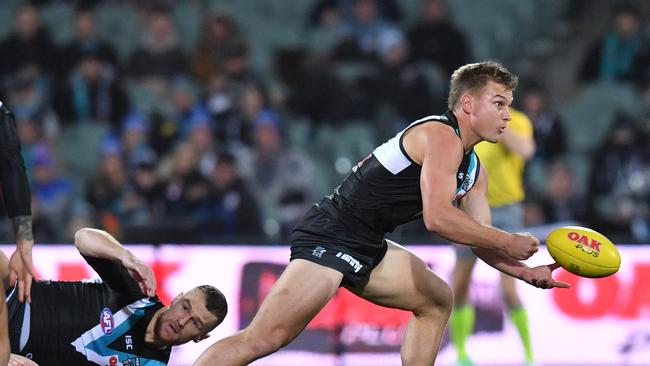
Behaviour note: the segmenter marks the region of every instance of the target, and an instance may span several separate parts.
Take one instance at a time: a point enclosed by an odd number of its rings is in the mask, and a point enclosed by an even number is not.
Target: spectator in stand
[[[111,124],[115,131],[119,130],[120,124],[129,109],[129,101],[127,96],[111,68],[107,67],[98,50],[86,50],[81,57],[77,66],[71,74],[67,81],[55,95],[55,109],[59,116],[63,126],[90,121],[94,121]]]
[[[334,59],[342,61],[346,60],[355,61],[373,60],[376,55],[379,39],[385,32],[394,31],[399,28],[395,24],[381,17],[377,4],[377,0],[353,0],[352,11],[351,15],[342,26],[340,33],[341,37],[339,43],[334,52]]]
[[[160,168],[163,172],[162,182],[159,189],[164,200],[164,215],[167,220],[173,220],[181,230],[193,230],[197,227],[206,223],[209,219],[211,207],[208,199],[210,192],[210,183],[201,173],[199,169],[199,156],[197,148],[186,140],[177,145],[173,153],[161,162]]]
[[[228,124],[224,123],[219,124],[217,134],[222,141],[231,145],[236,144],[251,147],[254,143],[253,133],[255,121],[260,112],[270,107],[270,99],[267,91],[262,83],[252,83],[245,86],[242,90],[241,96],[238,103],[236,117],[228,120]]]
[[[50,105],[49,90],[47,81],[45,77],[37,68],[28,66],[21,69],[8,81],[7,102],[11,106],[16,119],[18,131],[23,147],[30,146],[42,138],[52,142],[57,136],[59,127],[57,118]]]
[[[122,147],[118,139],[112,136],[107,136],[102,147],[102,160],[97,174],[86,184],[86,200],[94,210],[95,220],[106,230],[116,235],[120,235],[131,225],[136,225],[149,221],[151,214],[147,201],[137,191],[131,184],[124,158]]]
[[[349,91],[341,80],[325,62],[318,60],[309,60],[306,52],[299,50],[278,52],[275,61],[276,74],[286,86],[286,106],[294,114],[307,117],[315,127],[324,124],[336,124],[348,117],[355,108]],[[313,87],[318,84],[318,88]]]
[[[47,242],[54,243],[63,241],[69,221],[75,215],[76,191],[72,182],[59,173],[54,154],[45,143],[39,143],[34,148],[32,166],[32,196],[34,209],[34,232],[43,235],[38,237],[40,242]]]
[[[281,121],[276,113],[265,109],[256,117],[254,131],[254,147],[252,164],[243,164],[251,167],[250,179],[252,190],[265,215],[265,221],[274,221],[274,225],[265,226],[266,234],[273,238],[286,238],[295,224],[310,207],[315,194],[313,190],[314,169],[312,161],[302,152],[287,149],[282,138]]]
[[[609,28],[589,49],[583,60],[579,78],[580,82],[586,82],[598,80],[609,80],[632,81],[638,78],[634,74],[634,62],[640,52],[644,39],[644,30],[642,26],[641,11],[637,6],[630,2],[620,2],[615,4],[612,11],[611,24]]]
[[[114,70],[117,65],[117,58],[116,53],[112,45],[102,39],[97,30],[97,22],[93,7],[87,6],[78,6],[75,19],[76,31],[75,37],[61,49],[59,61],[60,62],[59,71],[60,77],[65,78],[74,68],[77,62],[86,52],[91,51],[96,53],[105,62],[106,66],[111,66]]]
[[[250,50],[248,45],[245,40],[241,39],[238,44],[234,44],[224,55],[224,74],[230,87],[235,91],[235,95],[239,96],[243,87],[251,83],[258,82],[262,82],[251,66],[250,59]]]
[[[575,178],[570,165],[561,159],[556,159],[548,165],[548,170],[546,186],[546,191],[541,201],[541,205],[544,219],[546,223],[553,223],[580,220],[584,219],[584,200],[577,188],[575,182]]]
[[[416,120],[422,116],[431,115],[434,105],[443,105],[442,99],[435,100],[434,94],[422,69],[415,63],[409,62],[409,52],[410,46],[401,31],[387,32],[380,37],[378,47],[378,53],[380,61],[376,79],[372,82],[369,94],[374,95],[378,98],[378,102],[387,104],[393,107],[397,113],[401,124],[397,130],[402,130],[404,122]]]
[[[122,152],[126,163],[129,165],[133,159],[140,154],[149,149],[147,138],[148,132],[148,122],[145,117],[139,111],[134,111],[127,116],[122,123],[120,131],[120,136]]]
[[[19,7],[14,17],[15,21],[13,31],[9,34],[7,38],[0,43],[0,54],[4,55],[0,59],[0,75],[4,77],[11,76],[18,70],[27,65],[32,64],[43,72],[47,74],[53,70],[56,50],[51,41],[50,34],[41,24],[38,8],[28,2]]]
[[[219,155],[210,177],[213,190],[210,200],[213,210],[212,217],[205,229],[213,240],[246,240],[259,241],[263,234],[258,205],[253,195],[245,182],[240,175],[234,155],[224,152]]]
[[[619,113],[604,144],[595,150],[597,152],[592,162],[592,169],[589,181],[589,201],[592,206],[588,211],[590,215],[589,220],[590,224],[614,235],[623,235],[623,240],[646,242],[650,239],[649,221],[648,217],[650,198],[650,182],[646,173],[650,170],[650,153],[648,155],[647,138],[632,118],[624,114]]]
[[[346,19],[352,17],[355,0],[321,0],[315,3],[309,15],[311,24],[313,25],[322,24],[323,19],[328,17],[327,14],[334,10]],[[401,15],[400,9],[396,1],[392,0],[376,0],[376,6],[381,17],[389,21],[396,23],[400,21]]]
[[[143,201],[150,218],[149,223],[161,216],[164,208],[159,189],[160,187],[157,175],[155,170],[157,161],[154,156],[139,155],[133,162],[129,170],[129,178],[134,194],[140,197]]]
[[[257,113],[270,104],[270,99],[265,86],[249,68],[247,56],[241,55],[227,62],[226,74],[220,75],[215,75],[210,79],[207,87],[208,91],[206,102],[207,109],[215,121],[215,136],[218,142],[229,149],[252,145],[252,122]]]
[[[183,126],[188,125],[191,117],[198,105],[197,97],[191,83],[183,78],[172,80],[169,99],[172,103],[165,103],[150,115],[150,132],[148,138],[151,146],[158,156],[164,156],[170,153],[176,143],[182,138]]]
[[[536,81],[530,81],[523,85],[520,98],[522,111],[530,118],[533,125],[536,149],[535,155],[533,159],[538,159],[544,162],[549,162],[561,157],[567,152],[566,134],[559,115],[548,106],[548,95],[542,84]]]
[[[181,49],[175,23],[171,15],[165,8],[154,8],[147,16],[147,29],[141,44],[131,55],[125,70],[129,77],[149,85],[155,88],[161,85],[166,85],[168,80],[178,76],[186,76],[188,69],[187,61]]]
[[[414,60],[429,62],[440,66],[444,75],[451,75],[456,68],[469,62],[472,57],[470,46],[464,33],[449,19],[445,0],[422,0],[422,9],[420,18],[413,27],[408,30],[408,36],[409,42],[412,46],[412,56]]]
[[[205,80],[215,74],[219,74],[224,72],[227,55],[232,54],[233,50],[241,45],[243,41],[243,37],[239,31],[239,27],[235,19],[230,15],[223,13],[208,14],[203,20],[201,37],[194,49],[191,65],[191,69],[193,76],[200,80]]]
[[[192,144],[196,150],[199,157],[199,171],[205,176],[209,176],[213,170],[217,157],[216,146],[214,138],[214,122],[208,113],[203,108],[197,108],[190,118],[186,127],[187,131],[185,133],[186,137],[185,140]]]

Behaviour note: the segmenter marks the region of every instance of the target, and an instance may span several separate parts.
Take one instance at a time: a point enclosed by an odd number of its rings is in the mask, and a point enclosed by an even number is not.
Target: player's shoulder
[[[404,139],[403,144],[409,156],[413,157],[416,162],[421,163],[425,156],[440,156],[444,155],[453,157],[457,156],[460,159],[463,149],[462,142],[452,127],[442,123],[424,123],[414,127]],[[450,158],[450,162],[454,160]]]
[[[462,149],[462,142],[453,126],[443,123],[423,123],[418,125],[413,129],[415,133],[420,135],[421,138],[425,139],[428,147],[436,147],[436,144],[442,143],[446,145],[459,145]]]

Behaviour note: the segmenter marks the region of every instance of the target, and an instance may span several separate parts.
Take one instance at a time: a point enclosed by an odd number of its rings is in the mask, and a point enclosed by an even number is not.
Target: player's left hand
[[[156,282],[153,270],[139,258],[131,254],[127,259],[123,261],[123,264],[133,279],[134,278],[138,283],[144,295],[151,297],[155,296]]]
[[[568,288],[571,286],[568,284],[563,282],[557,281],[552,278],[552,271],[560,267],[558,263],[554,263],[547,265],[543,265],[531,268],[528,268],[523,271],[521,275],[521,279],[533,286],[544,289],[556,288]]]
[[[32,255],[33,241],[19,241],[16,246],[16,250],[12,255],[9,261],[9,267],[10,271],[9,278],[9,283],[12,284],[18,282],[18,298],[20,302],[26,301],[31,304],[31,290],[33,278],[35,277],[35,270],[32,259]]]

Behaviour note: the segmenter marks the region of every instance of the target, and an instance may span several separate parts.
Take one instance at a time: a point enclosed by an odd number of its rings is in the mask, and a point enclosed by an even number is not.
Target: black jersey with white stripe
[[[451,126],[460,139],[460,132],[457,120],[450,110],[443,115],[426,117],[414,122],[386,142],[375,149],[370,155],[355,166],[339,187],[330,195],[317,204],[317,208],[333,217],[337,217],[346,229],[368,240],[375,241],[382,238],[385,233],[391,232],[399,225],[422,217],[422,196],[420,188],[421,166],[412,160],[405,151],[403,144],[404,133],[413,127],[426,123],[441,123]],[[460,200],[474,185],[478,177],[480,162],[473,149],[464,155],[457,172],[457,186],[455,199]]]
[[[37,281],[32,285],[32,304],[17,303],[15,299],[9,298],[8,303],[10,310],[9,329],[19,329],[13,335],[11,340],[12,352],[31,358],[41,366],[53,365],[86,365],[161,366],[166,365],[170,356],[171,348],[160,350],[145,343],[145,336],[147,328],[154,315],[164,305],[156,298],[146,298],[142,293],[137,283],[120,263],[100,258],[84,257],[100,276],[102,280],[89,282]],[[13,305],[19,306],[18,310],[12,311]]]

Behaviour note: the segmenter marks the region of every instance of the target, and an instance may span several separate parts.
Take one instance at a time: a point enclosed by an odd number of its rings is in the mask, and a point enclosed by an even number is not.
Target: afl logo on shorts
[[[110,334],[114,328],[114,324],[113,315],[110,309],[106,308],[104,308],[100,314],[100,325],[102,330],[104,334]]]

